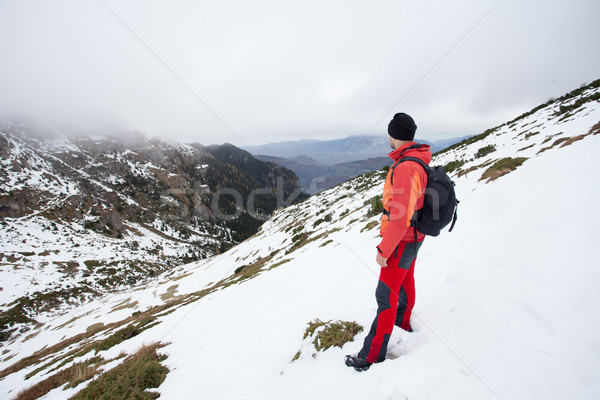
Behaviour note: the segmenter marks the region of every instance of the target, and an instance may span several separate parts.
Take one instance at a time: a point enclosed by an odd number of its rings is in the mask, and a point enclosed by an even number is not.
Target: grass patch
[[[121,310],[125,309],[129,309],[137,307],[138,303],[138,301],[131,302],[131,298],[128,298],[117,305],[110,310],[109,313],[112,313]]]
[[[44,292],[38,291],[19,298],[8,305],[6,310],[0,312],[0,343],[9,340],[19,324],[26,325],[34,325],[37,321],[31,317],[31,313],[36,313],[51,312],[60,306],[65,303],[74,302],[87,296],[94,296],[99,293],[90,287],[82,286],[77,287],[70,287]]]
[[[167,301],[173,298],[177,292],[179,284],[178,286],[178,283],[167,288],[166,292],[160,295],[161,300],[163,301]]]
[[[507,157],[497,161],[485,171],[479,181],[487,179],[487,183],[494,180],[511,172],[521,165],[528,159],[524,157],[513,158]]]
[[[145,330],[158,324],[159,322],[152,324],[157,318],[153,316],[143,316],[138,321],[137,325],[131,324],[115,332],[103,340],[96,341],[86,345],[79,349],[72,351],[65,355],[60,363],[50,371],[57,370],[77,358],[83,356],[94,349],[96,354],[100,351],[107,350],[116,345],[139,334]],[[88,330],[85,334],[81,334],[59,344],[54,346],[47,351],[42,351],[33,355],[22,361],[26,363],[24,366],[18,363],[3,371],[0,374],[8,372],[13,368],[22,368],[25,366],[38,363],[47,354],[57,353],[60,349],[81,340],[87,336],[90,336],[104,329],[110,328],[112,326],[97,326],[96,330],[88,328]],[[25,380],[30,378],[57,361],[56,358],[26,375]]]
[[[516,151],[518,152],[526,150],[533,147],[536,144],[532,144],[530,145],[525,147],[518,150]]]
[[[379,225],[379,222],[377,221],[372,221],[368,223],[361,229],[361,233],[367,230],[370,230],[374,228]]]
[[[581,140],[586,136],[584,135],[580,135],[572,137],[565,139],[567,140],[563,141],[560,147],[564,147],[570,145],[575,142]]]
[[[525,139],[529,139],[531,137],[539,134],[541,132],[535,131],[537,132],[531,132],[527,134],[526,133]]]
[[[33,400],[43,396],[52,390],[61,386],[67,384],[65,388],[74,388],[80,383],[84,382],[92,378],[97,372],[98,368],[107,362],[101,357],[94,357],[87,360],[73,364],[72,366],[54,374],[40,382],[20,392],[14,400]]]
[[[148,392],[145,389],[160,387],[170,369],[160,363],[168,357],[166,355],[157,353],[157,349],[165,345],[158,342],[141,348],[134,354],[126,358],[121,364],[105,373],[91,383],[84,389],[71,398],[77,400],[114,399],[120,399],[124,400],[135,399],[157,399],[161,394]]]
[[[334,240],[330,239],[326,241],[319,246],[319,247],[323,247],[328,245],[329,244],[333,242],[333,241]]]
[[[267,263],[273,259],[277,252],[274,252],[269,255],[265,257],[259,257],[254,263],[238,267],[234,272],[234,274],[230,277],[221,282],[222,288],[225,288],[235,283],[240,283],[256,276],[263,268]],[[215,286],[219,286],[219,282],[218,284]]]
[[[539,150],[537,154],[539,154],[551,149],[556,146],[561,145],[560,147],[564,147],[582,139],[586,136],[590,134],[589,132],[588,134],[584,135],[580,135],[572,137],[566,137],[560,138],[556,140],[552,143],[552,145],[545,147]]]
[[[104,327],[104,323],[100,322],[91,325],[86,328],[86,332],[97,332],[103,329]]]
[[[269,267],[269,270],[276,268],[291,261],[291,259],[285,259],[280,261],[276,263],[275,263]]]
[[[342,229],[340,228],[335,228],[328,231],[323,232],[318,235],[312,237],[308,237],[308,233],[307,232],[306,237],[304,237],[297,243],[289,249],[287,250],[285,254],[288,254],[299,249],[300,248],[310,243],[321,239],[327,236],[340,230]]]
[[[482,168],[486,167],[492,164],[495,160],[491,160],[481,164],[473,166],[465,170],[460,170],[458,173],[458,177],[460,177],[464,175],[466,176],[467,174],[476,170]]]
[[[319,319],[315,319],[314,321],[309,322],[308,326],[304,334],[304,340],[308,337],[314,337],[313,343],[317,351],[326,350],[333,346],[342,347],[346,343],[353,340],[356,335],[357,334],[363,331],[363,327],[356,322],[342,321],[331,322],[331,321],[324,322]]]
[[[60,364],[52,370],[57,370],[73,360],[86,354],[95,348],[102,341],[84,342],[93,336],[104,330],[106,331],[120,327],[130,323],[138,322],[138,328],[144,327],[143,331],[157,324],[147,324],[160,316],[166,315],[181,307],[195,302],[209,294],[228,286],[225,281],[221,281],[209,288],[188,294],[181,298],[178,298],[162,305],[152,307],[145,311],[135,311],[131,316],[123,320],[105,325],[99,324],[95,324],[89,327],[85,333],[81,333],[48,347],[45,346],[41,349],[0,371],[0,379],[33,365],[37,365],[45,363],[26,375],[26,380],[54,364],[60,361]],[[64,350],[79,343],[79,347],[72,350],[68,350],[63,355]],[[105,342],[103,346],[108,345]]]
[[[136,336],[145,330],[157,324],[158,323],[152,324],[156,319],[156,317],[148,317],[143,319],[136,325],[131,324],[115,332],[111,335],[105,339],[96,343],[92,348],[97,353],[101,351],[107,350],[120,343],[131,338]]]
[[[594,135],[600,134],[600,122],[598,122],[589,130],[587,135],[593,134]]]

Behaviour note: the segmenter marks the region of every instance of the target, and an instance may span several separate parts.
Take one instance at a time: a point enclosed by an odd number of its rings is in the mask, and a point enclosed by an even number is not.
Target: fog
[[[0,2],[0,118],[18,121],[33,121],[62,130],[81,132],[133,129],[183,142],[218,143],[229,142],[238,146],[297,139],[328,139],[367,134],[385,134],[388,120],[396,111],[408,112],[417,121],[419,137],[434,140],[477,133],[508,120],[553,97],[600,78],[599,25],[600,3],[593,1],[420,1],[313,1],[291,2],[263,1],[137,1],[93,0],[45,1],[9,0]]]

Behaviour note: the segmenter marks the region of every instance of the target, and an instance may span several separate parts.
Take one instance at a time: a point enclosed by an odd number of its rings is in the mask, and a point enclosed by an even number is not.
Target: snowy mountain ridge
[[[393,332],[386,361],[361,374],[343,365],[343,356],[358,351],[376,310],[374,294],[378,273],[375,261],[379,216],[372,207],[381,194],[386,171],[365,174],[275,213],[256,235],[220,255],[181,266],[125,292],[105,296],[62,315],[41,320],[40,325],[4,345],[0,365],[0,392],[9,397],[44,381],[75,363],[90,362],[102,372],[124,363],[121,353],[132,354],[142,343],[163,342],[164,364],[170,370],[155,392],[163,399],[199,398],[308,398],[463,399],[598,398],[600,387],[596,375],[600,367],[597,309],[600,299],[596,286],[600,273],[596,267],[598,231],[590,228],[600,224],[600,216],[593,211],[600,200],[600,187],[590,184],[585,172],[600,148],[599,81],[514,120],[468,140],[435,156],[433,163],[447,165],[457,185],[460,218],[453,232],[425,240],[416,268],[417,300],[412,323],[415,333]],[[308,323],[315,321],[354,321],[366,329],[341,348],[316,349],[313,335],[304,336]],[[86,381],[73,388],[62,382],[45,394],[45,399],[69,398],[90,383]]]
[[[6,122],[0,129],[0,275],[0,341],[8,339],[17,329],[24,330],[36,324],[40,313],[54,313],[112,290],[124,288],[187,262],[211,256],[254,234],[262,220],[251,217],[246,209],[240,211],[239,221],[227,221],[214,213],[228,213],[238,205],[226,196],[218,196],[220,187],[229,186],[243,193],[265,186],[276,186],[276,175],[283,179],[282,192],[289,195],[297,186],[297,179],[291,171],[252,158],[248,153],[230,146],[203,147],[181,144],[130,132],[121,137],[113,136],[68,137],[56,134],[51,137],[33,134],[28,127]],[[255,197],[256,209],[268,215],[276,208],[277,200],[274,195]]]

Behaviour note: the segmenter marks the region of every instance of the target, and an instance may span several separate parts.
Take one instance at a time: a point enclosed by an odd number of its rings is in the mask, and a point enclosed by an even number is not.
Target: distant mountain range
[[[254,156],[263,161],[272,162],[291,170],[296,173],[300,181],[300,186],[304,192],[311,194],[315,194],[326,189],[333,187],[358,175],[380,169],[384,166],[390,164],[390,158],[386,157],[378,157],[348,162],[330,166],[321,164],[317,161],[307,156],[302,156],[291,158],[292,159],[271,156],[259,155]]]
[[[339,184],[358,175],[376,170],[390,164],[390,160],[386,155],[391,151],[387,137],[382,136],[351,136],[344,139],[323,141],[313,140],[290,141],[256,146],[248,146],[244,148],[255,154],[257,159],[276,163],[295,172],[300,180],[300,186],[306,193],[314,194]],[[461,138],[455,138],[433,142],[423,140],[418,142],[425,144],[430,144],[434,153],[470,137],[466,136]]]
[[[295,159],[295,161],[302,162],[294,157],[305,156],[314,159],[320,164],[328,166],[373,158],[384,157],[390,150],[388,139],[385,135],[375,136],[366,136],[354,135],[342,139],[326,140],[309,140],[289,141],[241,147],[255,155],[261,155]],[[431,142],[424,140],[418,140],[418,142],[430,145],[434,153],[470,137],[465,135],[464,137],[454,138]]]

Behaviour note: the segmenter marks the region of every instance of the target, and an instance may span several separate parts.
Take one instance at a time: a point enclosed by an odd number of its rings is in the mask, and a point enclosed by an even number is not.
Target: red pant
[[[378,306],[377,315],[358,355],[371,363],[384,361],[388,343],[394,325],[408,331],[412,330],[410,324],[410,318],[415,301],[414,268],[418,251],[422,242],[415,243],[401,242],[387,261],[387,267],[381,269],[376,295]]]

